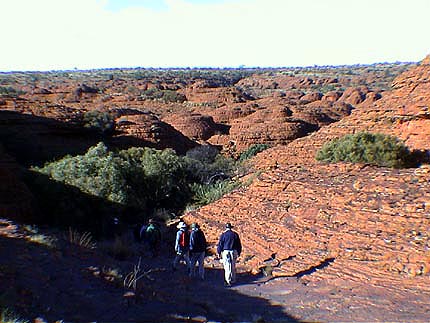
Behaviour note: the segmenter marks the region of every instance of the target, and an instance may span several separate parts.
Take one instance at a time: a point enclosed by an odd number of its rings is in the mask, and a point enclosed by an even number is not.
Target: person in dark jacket
[[[151,253],[152,257],[156,257],[158,255],[160,247],[161,239],[161,232],[157,222],[153,219],[150,219],[148,225],[145,230],[145,235],[144,233],[145,240],[148,245],[150,253]]]
[[[236,279],[236,260],[240,255],[242,251],[242,247],[240,239],[238,233],[232,230],[233,226],[229,222],[226,225],[226,229],[220,236],[217,248],[217,253],[221,258],[223,263],[224,269],[224,277],[226,286],[230,286]]]
[[[191,228],[192,230],[190,236],[190,245],[189,249],[190,253],[190,261],[189,276],[191,277],[195,276],[195,268],[198,262],[198,272],[200,280],[204,280],[204,261],[207,244],[205,236],[199,225],[196,223],[192,223]]]

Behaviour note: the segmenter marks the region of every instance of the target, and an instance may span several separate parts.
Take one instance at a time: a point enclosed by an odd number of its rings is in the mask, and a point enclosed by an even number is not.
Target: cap
[[[226,226],[227,229],[229,229],[233,228],[233,225],[231,223],[227,223]]]
[[[183,228],[187,228],[187,224],[185,222],[181,221],[177,226],[177,228],[180,228],[178,229]]]

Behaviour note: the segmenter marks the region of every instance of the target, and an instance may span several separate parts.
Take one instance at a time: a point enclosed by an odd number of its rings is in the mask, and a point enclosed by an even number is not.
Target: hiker
[[[232,230],[233,227],[231,223],[226,223],[226,229],[220,236],[217,248],[217,252],[219,256],[222,260],[224,269],[224,280],[226,286],[230,286],[236,279],[236,260],[240,255],[242,251],[242,247],[240,239],[238,233]]]
[[[207,244],[205,236],[199,225],[196,223],[192,223],[191,228],[189,249],[190,255],[190,261],[189,276],[191,277],[195,276],[195,266],[198,261],[198,274],[200,279],[204,281],[204,261]]]
[[[175,249],[176,255],[173,264],[173,271],[177,271],[179,262],[183,259],[184,260],[188,271],[190,267],[189,250],[189,233],[187,224],[181,220],[177,226],[178,230],[176,234],[175,245]]]
[[[152,257],[156,257],[158,255],[161,239],[161,232],[157,222],[153,219],[150,219],[147,227],[144,234],[144,241],[148,244],[149,250],[152,256]]]

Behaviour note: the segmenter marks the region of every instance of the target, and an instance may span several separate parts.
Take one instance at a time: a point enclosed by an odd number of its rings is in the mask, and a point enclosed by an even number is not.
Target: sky
[[[0,71],[34,71],[140,67],[274,67],[367,64],[382,62],[418,62],[430,53],[430,0],[0,0],[0,29],[2,33],[0,40]]]

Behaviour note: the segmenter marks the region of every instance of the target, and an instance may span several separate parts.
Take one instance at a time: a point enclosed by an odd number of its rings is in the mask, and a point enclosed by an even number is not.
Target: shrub
[[[227,180],[225,181],[219,181],[213,184],[198,184],[196,183],[190,186],[193,193],[193,200],[196,205],[206,205],[211,203],[221,198],[221,197],[239,187],[240,187],[240,182]]]
[[[145,99],[154,100],[159,100],[167,103],[170,102],[177,102],[182,103],[186,101],[186,97],[182,94],[172,90],[162,90],[154,88],[153,88],[146,90],[141,93],[141,98],[147,100]]]
[[[85,128],[94,129],[103,134],[112,134],[115,128],[115,124],[114,117],[109,113],[96,110],[91,110],[93,111],[88,111],[83,114],[82,119],[83,124]]]
[[[185,206],[190,195],[187,179],[187,172],[182,158],[176,155],[173,150],[160,151],[152,148],[133,148],[117,152],[109,151],[102,142],[95,146],[90,148],[85,155],[67,156],[58,161],[48,163],[43,168],[33,167],[33,171],[47,176],[34,176],[29,180],[31,188],[38,194],[37,198],[41,208],[45,222],[61,226],[72,226],[84,231],[89,230],[84,224],[90,225],[108,234],[113,230],[111,222],[108,217],[116,216],[125,217],[130,216],[127,221],[133,221],[132,217],[155,208],[179,209]],[[49,183],[48,179],[54,180]]]
[[[182,161],[173,151],[168,149],[161,151],[150,148],[132,148],[115,153],[109,150],[102,142],[95,146],[90,148],[84,156],[67,156],[58,161],[47,164],[42,168],[34,168],[34,170],[47,175],[54,180],[76,187],[83,192],[116,203],[124,205],[144,208],[149,204],[158,206],[162,200],[172,200],[172,196],[176,194],[183,198],[187,190],[186,176]]]
[[[191,182],[203,183],[208,184],[217,180],[224,180],[234,176],[237,168],[237,166],[234,160],[226,157],[219,154],[215,155],[207,155],[198,150],[184,157],[184,161],[188,176],[188,180]]]
[[[246,150],[241,153],[239,157],[239,161],[243,161],[249,159],[254,156],[260,152],[270,148],[271,147],[267,144],[255,144],[251,146]]]
[[[182,207],[184,203],[189,197],[189,193],[187,179],[187,170],[183,158],[177,156],[175,152],[169,148],[162,151],[150,148],[132,148],[119,152],[121,157],[129,162],[131,166],[127,174],[127,183],[130,185],[134,200],[146,200],[146,205],[150,208],[175,208]]]
[[[128,163],[107,150],[107,147],[102,143],[99,144],[89,149],[85,155],[75,157],[67,156],[58,161],[47,164],[42,168],[33,168],[37,171],[48,176],[56,181],[61,182],[76,187],[83,192],[120,204],[126,204],[131,202],[128,194],[128,187],[125,178],[125,173],[131,167]]]
[[[9,97],[17,97],[21,95],[25,94],[25,92],[21,90],[13,88],[14,87],[9,86],[5,87],[6,86],[0,86],[0,97],[4,97],[2,96]]]
[[[237,163],[232,159],[226,158],[219,154],[214,157],[212,153],[191,155],[204,161],[177,155],[172,149],[158,150],[151,148],[134,148],[118,151],[110,151],[102,142],[87,150],[84,155],[66,156],[59,160],[45,164],[42,168],[34,167],[31,178],[27,180],[27,184],[35,193],[41,222],[48,223],[62,227],[72,227],[81,232],[89,231],[97,237],[113,236],[119,229],[113,224],[112,217],[118,217],[121,223],[135,223],[143,220],[156,210],[165,210],[166,217],[185,208],[190,201],[194,200],[201,205],[210,203],[239,185],[229,180],[237,173]],[[71,240],[79,240],[84,237],[74,234]],[[141,214],[147,214],[142,219]]]
[[[218,154],[219,154],[219,150],[213,146],[209,145],[203,145],[191,149],[187,151],[186,156],[194,160],[209,164],[213,162]]]
[[[347,135],[341,138],[336,139],[323,145],[316,155],[316,159],[320,161],[331,162],[336,162],[343,161],[355,163],[366,163],[378,166],[399,168],[408,166],[411,162],[411,155],[407,147],[401,141],[394,137],[382,134],[375,134],[364,132],[351,135]]]

